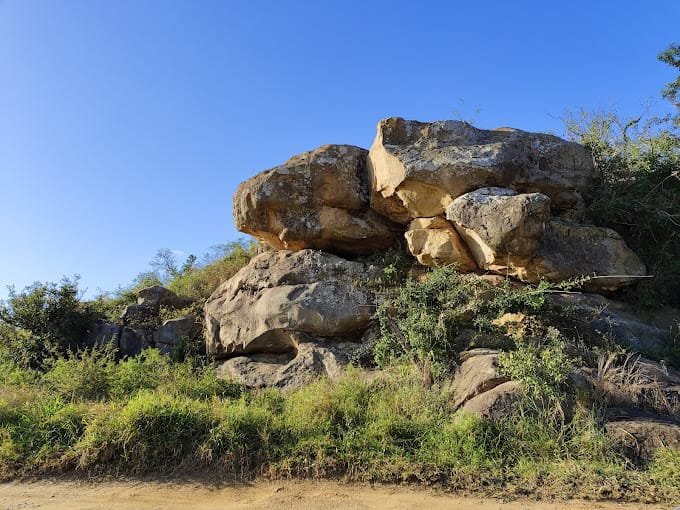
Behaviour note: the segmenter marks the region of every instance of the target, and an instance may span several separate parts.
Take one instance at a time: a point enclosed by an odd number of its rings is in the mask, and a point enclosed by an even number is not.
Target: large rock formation
[[[394,117],[379,122],[376,138],[369,152],[368,165],[373,185],[372,203],[375,209],[397,221],[404,222],[410,218],[438,216],[442,214],[456,197],[479,188],[494,186],[510,188],[523,192],[540,192],[550,197],[558,210],[566,192],[587,193],[598,177],[590,154],[584,147],[551,135],[527,132],[513,129],[482,130],[460,121],[417,122]]]
[[[369,208],[369,185],[365,165],[367,150],[348,145],[326,145],[314,150],[292,157],[285,164],[259,174],[240,185],[234,198],[234,215],[237,228],[246,233],[254,235],[276,249],[296,250],[310,248],[319,249],[342,254],[365,254],[388,248],[395,242],[394,226],[385,218]]]
[[[374,308],[374,301],[370,291],[362,287],[361,280],[372,278],[372,269],[358,262],[351,262],[337,256],[314,250],[295,251],[269,251],[253,258],[250,263],[216,290],[205,304],[207,352],[217,358],[247,353],[278,353],[296,350],[295,334],[303,333],[316,337],[341,337],[359,339],[370,323]]]
[[[598,291],[613,290],[632,281],[635,277],[645,275],[645,267],[633,251],[628,248],[621,236],[610,229],[573,223],[551,218],[550,198],[542,193],[520,194],[513,190],[504,188],[483,188],[457,197],[447,209],[446,215],[467,245],[480,268],[516,277],[529,282],[536,282],[542,279],[556,282],[583,276],[598,276],[587,284],[588,289]]]

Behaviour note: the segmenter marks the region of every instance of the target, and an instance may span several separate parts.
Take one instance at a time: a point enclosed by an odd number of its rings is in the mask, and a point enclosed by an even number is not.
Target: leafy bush
[[[402,360],[410,361],[421,368],[426,367],[437,377],[450,373],[455,366],[456,357],[460,351],[473,345],[500,346],[511,344],[506,328],[497,325],[496,320],[507,313],[522,313],[529,316],[549,313],[545,298],[545,292],[550,287],[543,283],[536,286],[516,287],[510,282],[495,286],[473,275],[459,273],[452,267],[439,267],[428,272],[422,281],[410,279],[379,305],[377,313],[381,328],[382,338],[375,346],[375,357],[379,366],[384,367],[395,361]],[[471,334],[462,335],[466,331]]]
[[[652,118],[645,120],[640,118],[624,123],[614,114],[588,114],[583,112],[568,119],[567,128],[570,138],[583,144],[592,151],[597,167],[602,173],[602,184],[592,190],[593,197],[587,213],[594,223],[612,228],[622,234],[627,243],[642,259],[653,278],[621,291],[620,297],[650,307],[657,307],[664,304],[680,305],[680,260],[677,256],[680,251],[680,138],[670,130],[664,120]]]
[[[511,379],[519,381],[534,399],[539,400],[546,399],[551,403],[559,405],[565,398],[565,392],[567,379],[574,366],[574,361],[567,353],[564,339],[560,335],[559,331],[554,328],[548,328],[547,334],[544,338],[524,335],[518,337],[516,349],[500,354],[499,359],[503,373],[507,374]]]
[[[21,366],[40,367],[44,361],[56,353],[61,354],[79,347],[85,340],[90,327],[97,317],[97,311],[79,299],[78,278],[63,279],[60,284],[50,283],[36,283],[19,292],[10,286],[8,302],[0,305],[0,345],[8,356]]]

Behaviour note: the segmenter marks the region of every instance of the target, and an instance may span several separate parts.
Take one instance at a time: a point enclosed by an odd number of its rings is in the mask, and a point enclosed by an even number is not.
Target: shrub
[[[8,302],[0,306],[0,342],[6,354],[21,366],[34,367],[42,367],[44,360],[49,358],[55,353],[62,353],[79,348],[85,340],[91,325],[97,317],[96,311],[86,303],[79,301],[78,277],[71,279],[64,278],[60,284],[50,283],[36,283],[19,292],[10,287]]]
[[[625,289],[619,293],[621,298],[651,307],[667,304],[680,305],[680,260],[677,256],[680,251],[680,140],[663,119],[646,119],[640,118],[627,122],[620,120],[614,113],[588,114],[583,112],[578,116],[572,115],[567,122],[567,130],[570,138],[583,144],[592,151],[596,165],[602,173],[602,184],[591,190],[593,195],[588,211],[589,218],[599,225],[610,227],[622,234],[628,245],[641,257],[653,279],[645,280],[634,287]]]
[[[399,360],[412,361],[416,366],[431,370],[434,376],[443,377],[454,368],[457,355],[461,350],[481,342],[490,347],[490,339],[495,337],[496,347],[508,345],[510,341],[505,328],[497,325],[496,320],[506,313],[523,313],[529,316],[549,313],[544,294],[550,287],[543,282],[537,286],[515,287],[509,282],[496,287],[474,275],[458,273],[454,267],[439,267],[428,272],[423,281],[410,279],[379,305],[377,315],[380,322],[382,337],[374,347],[376,361],[381,368]],[[474,335],[461,335],[465,329]],[[481,335],[487,332],[494,335]]]

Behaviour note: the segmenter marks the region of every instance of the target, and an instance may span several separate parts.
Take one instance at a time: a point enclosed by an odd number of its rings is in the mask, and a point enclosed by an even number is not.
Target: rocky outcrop
[[[295,251],[271,251],[255,257],[232,278],[220,286],[208,300],[205,306],[207,353],[218,358],[248,353],[276,353],[293,351],[295,347],[294,334],[301,333],[324,338],[359,338],[370,324],[374,308],[374,300],[370,291],[362,287],[361,281],[372,278],[374,269],[361,263],[348,261],[335,255],[313,250]]]
[[[172,310],[180,310],[190,304],[190,299],[179,296],[163,286],[153,286],[139,291],[137,295],[137,303],[126,306],[117,323],[99,322],[93,326],[92,331],[87,341],[88,345],[101,347],[110,346],[114,348],[120,357],[133,357],[148,347],[155,347],[167,354],[174,353],[181,340],[194,340],[200,336],[200,323],[195,316],[189,315],[167,320],[161,323],[161,309]]]
[[[506,188],[483,188],[460,196],[447,208],[446,215],[467,245],[480,268],[516,277],[524,281],[537,282],[542,279],[557,282],[585,276],[596,276],[585,285],[584,289],[601,292],[613,290],[630,283],[637,277],[645,275],[645,267],[635,253],[629,249],[620,235],[610,229],[571,223],[551,218],[550,198],[540,193],[521,194]]]
[[[365,166],[367,151],[350,145],[326,145],[312,151],[295,156],[282,165],[259,174],[240,185],[234,198],[234,217],[237,228],[262,240],[276,249],[300,250],[310,248],[343,254],[365,254],[390,247],[396,238],[393,224],[369,207],[369,184]]]
[[[454,199],[463,194],[479,188],[494,186],[509,188],[522,192],[540,192],[551,197],[558,211],[565,191],[586,194],[599,177],[591,156],[583,146],[553,136],[507,128],[492,130],[482,130],[460,121],[421,122],[389,117],[378,124],[377,135],[368,155],[368,165],[373,187],[372,203],[377,210],[402,223],[414,218],[442,215]]]
[[[411,222],[405,236],[410,253],[424,266],[438,266],[454,264],[460,271],[467,272],[477,269],[477,265],[471,256],[466,245],[451,224],[442,217],[435,217],[431,218],[417,218]]]

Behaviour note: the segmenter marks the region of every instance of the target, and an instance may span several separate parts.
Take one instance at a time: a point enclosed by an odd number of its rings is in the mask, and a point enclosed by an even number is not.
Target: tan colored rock
[[[515,381],[509,381],[494,387],[488,391],[482,393],[467,401],[461,408],[462,412],[470,413],[493,420],[497,420],[509,417],[516,409],[524,395],[524,392],[519,383]]]
[[[295,349],[294,334],[304,333],[317,337],[342,337],[359,338],[369,326],[375,309],[372,293],[360,285],[362,280],[377,277],[372,271],[377,269],[327,253],[314,250],[295,251],[269,251],[255,257],[233,277],[219,287],[205,304],[206,348],[209,355],[219,358],[248,353],[268,353],[287,352]]]
[[[453,404],[456,409],[475,397],[509,381],[509,377],[499,374],[498,352],[486,349],[472,349],[461,353],[461,363],[455,374],[453,383],[454,387],[454,400]]]
[[[544,236],[545,226],[550,216],[550,199],[541,193],[519,194],[512,189],[490,187],[479,189],[461,196],[452,202],[447,209],[446,215],[466,243],[480,268],[500,272],[512,269],[520,277],[524,276],[520,269],[526,267],[540,247]]]
[[[365,163],[367,151],[358,147],[346,145],[325,145],[314,150],[292,157],[285,164],[259,174],[240,184],[234,198],[234,216],[237,229],[254,236],[276,249],[297,250],[311,248],[344,254],[366,254],[387,248],[393,244],[396,238],[393,224],[369,207],[369,186]]]
[[[378,124],[377,135],[368,155],[368,167],[373,188],[371,202],[374,208],[394,220],[405,224],[409,218],[438,216],[442,214],[455,198],[474,189],[492,186],[508,187],[523,192],[540,192],[554,199],[564,191],[575,191],[586,194],[599,177],[590,154],[584,147],[551,135],[526,132],[509,128],[494,130],[482,130],[460,121],[419,122],[389,117]]]
[[[459,196],[447,209],[447,217],[455,227],[480,268],[534,283],[544,279],[553,283],[585,276],[597,277],[583,285],[584,290],[596,292],[606,292],[634,282],[636,277],[645,275],[645,267],[635,253],[629,249],[620,235],[611,229],[573,223],[551,218],[550,199],[541,193],[521,194],[507,188],[484,188]]]
[[[459,270],[465,272],[477,270],[477,265],[470,255],[467,247],[451,224],[442,217],[435,217],[431,218],[417,218],[411,222],[405,236],[409,250],[423,266],[438,266],[455,264]]]

